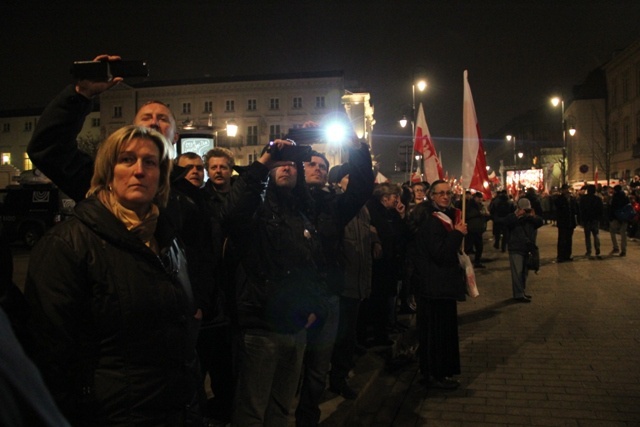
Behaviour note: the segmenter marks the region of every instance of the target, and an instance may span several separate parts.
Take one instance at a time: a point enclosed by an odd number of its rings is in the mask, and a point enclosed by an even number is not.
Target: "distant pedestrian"
[[[593,245],[595,249],[595,254],[596,258],[601,259],[600,250],[599,228],[603,213],[603,204],[602,200],[596,193],[596,189],[595,185],[588,185],[586,189],[586,194],[582,195],[579,200],[579,218],[584,230],[586,249],[586,256],[592,259],[592,251],[591,236],[593,236]]]
[[[609,229],[613,248],[610,255],[618,254],[622,257],[626,256],[627,240],[627,228],[628,222],[620,219],[616,217],[616,211],[631,202],[622,189],[621,185],[615,185],[613,188],[613,195],[611,198],[609,209],[609,217],[610,225]],[[620,233],[620,247],[618,244],[616,233]]]
[[[503,253],[506,251],[508,236],[508,228],[504,226],[504,218],[514,211],[515,207],[513,202],[508,198],[506,190],[501,190],[491,202],[489,208],[490,213],[493,223],[494,249],[501,249]]]
[[[572,239],[574,230],[577,224],[577,220],[578,208],[576,200],[572,195],[567,184],[563,184],[561,188],[561,194],[554,197],[554,205],[556,209],[557,224],[558,230],[557,255],[556,261],[559,263],[573,261],[572,254]]]
[[[528,274],[528,270],[527,263],[529,250],[532,245],[536,245],[537,233],[537,229],[543,225],[543,219],[533,210],[529,199],[525,198],[518,199],[516,211],[505,218],[505,224],[509,229],[509,241],[508,246],[511,271],[513,297],[515,301],[525,303],[531,302],[531,296],[525,293]]]

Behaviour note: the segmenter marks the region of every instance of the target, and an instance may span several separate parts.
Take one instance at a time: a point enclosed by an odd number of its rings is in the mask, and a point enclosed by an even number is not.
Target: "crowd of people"
[[[351,400],[359,394],[348,384],[356,353],[395,344],[390,335],[398,313],[415,313],[422,384],[433,389],[455,390],[460,384],[454,377],[461,373],[456,304],[466,298],[466,277],[458,256],[463,252],[473,255],[474,268],[484,269],[484,239],[488,221],[493,223],[494,249],[509,253],[514,301],[532,302],[526,288],[530,254],[539,227],[552,220],[558,228],[558,262],[571,262],[573,231],[578,223],[584,226],[587,257],[600,257],[599,229],[610,230],[615,255],[625,256],[627,229],[632,237],[637,231],[637,184],[628,196],[619,185],[610,190],[587,185],[578,199],[565,187],[551,197],[553,215],[548,215],[533,188],[514,196],[500,190],[490,202],[479,192],[466,192],[461,200],[447,181],[375,184],[369,148],[352,133],[344,140],[349,162],[332,167],[323,152],[301,150],[287,138],[272,140],[252,164],[238,168],[231,151],[217,146],[203,156],[186,152],[171,160],[177,136],[176,121],[169,107],[159,100],[143,104],[130,124],[107,136],[94,159],[79,149],[76,138],[96,96],[123,81],[118,76],[108,82],[80,81],[68,87],[45,108],[27,150],[34,165],[77,202],[73,218],[51,229],[33,250],[22,299],[9,285],[11,274],[2,277],[2,308],[6,310],[16,335],[6,331],[7,318],[1,313],[3,339],[20,343],[26,352],[12,355],[30,361],[25,365],[41,403],[39,413],[27,412],[29,397],[19,394],[19,381],[0,381],[5,392],[6,421],[17,425],[38,417],[42,425],[151,425],[155,426],[260,425],[286,426],[291,414],[299,427],[318,425],[324,388]],[[636,210],[635,221],[623,221],[615,212],[630,202]],[[299,397],[294,414],[289,413],[297,393]],[[104,55],[95,59],[107,61],[120,58]]]

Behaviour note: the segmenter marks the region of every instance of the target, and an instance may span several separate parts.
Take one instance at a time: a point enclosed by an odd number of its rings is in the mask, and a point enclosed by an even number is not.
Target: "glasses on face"
[[[437,192],[431,193],[435,196],[443,197],[445,196],[449,196],[449,197],[453,195],[453,192],[451,191],[439,191],[441,192]]]

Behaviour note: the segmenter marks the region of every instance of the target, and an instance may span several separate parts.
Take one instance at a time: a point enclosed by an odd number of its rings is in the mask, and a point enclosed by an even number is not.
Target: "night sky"
[[[452,174],[459,173],[461,156],[463,72],[467,68],[482,134],[488,136],[516,116],[545,104],[552,94],[561,92],[569,99],[572,86],[581,83],[591,70],[607,61],[615,50],[622,49],[639,37],[640,0],[605,1],[550,0],[403,1],[179,1],[155,0],[67,1],[3,0],[0,5],[0,54],[2,58],[0,96],[0,110],[42,107],[69,82],[68,66],[75,60],[88,60],[100,53],[120,54],[125,59],[145,59],[150,63],[151,80],[159,80],[207,76],[218,77],[284,72],[344,70],[347,90],[371,92],[375,110],[374,143],[385,171],[393,166],[397,144],[410,139],[410,131],[401,129],[396,121],[411,108],[411,84],[414,71],[423,68],[430,85],[416,100],[424,102],[426,118],[437,150],[442,152],[444,167]]]

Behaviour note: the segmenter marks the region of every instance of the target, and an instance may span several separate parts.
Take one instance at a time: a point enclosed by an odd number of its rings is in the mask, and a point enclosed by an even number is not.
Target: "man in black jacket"
[[[627,238],[627,234],[626,236],[628,222],[617,217],[615,212],[629,203],[629,199],[622,189],[621,185],[615,185],[613,189],[613,195],[610,202],[609,213],[610,226],[609,230],[613,246],[613,250],[611,251],[610,255],[618,254],[622,257],[626,256]],[[620,232],[621,241],[619,246],[617,241],[616,234]]]
[[[312,151],[310,161],[304,163],[305,181],[309,188],[315,207],[314,222],[321,239],[324,257],[326,262],[328,314],[323,326],[309,330],[304,364],[303,379],[299,403],[296,412],[296,426],[314,426],[318,424],[321,414],[319,406],[326,383],[326,377],[331,367],[331,358],[338,328],[339,314],[339,296],[343,289],[345,278],[342,254],[342,239],[346,225],[360,210],[370,196],[373,188],[373,178],[370,153],[366,144],[361,144],[354,133],[349,147],[350,182],[345,193],[337,194],[326,187],[329,166],[329,162],[323,154]],[[351,391],[344,388],[336,391],[347,394]]]
[[[557,251],[557,257],[556,262],[560,263],[565,262],[573,261],[572,254],[572,236],[577,224],[578,207],[576,200],[571,194],[569,189],[569,185],[563,184],[561,188],[561,194],[554,197],[554,202],[556,209],[558,234]]]
[[[603,213],[603,203],[601,198],[596,195],[596,189],[595,185],[588,185],[586,189],[586,194],[582,195],[579,200],[579,212],[580,221],[584,229],[586,249],[586,255],[589,259],[593,259],[592,252],[591,235],[593,235],[593,245],[595,249],[595,257],[601,260],[600,251],[599,226]]]

